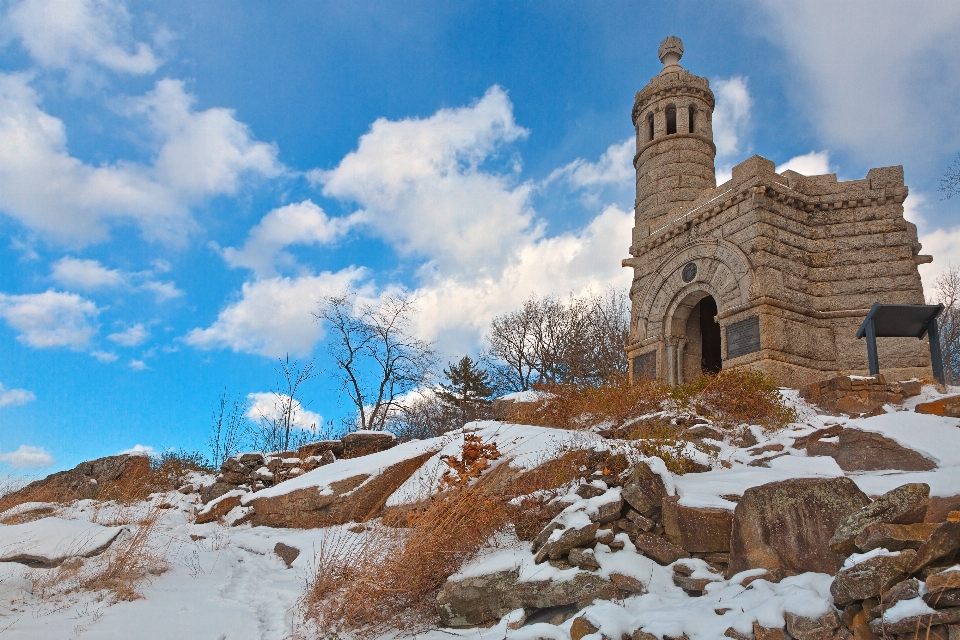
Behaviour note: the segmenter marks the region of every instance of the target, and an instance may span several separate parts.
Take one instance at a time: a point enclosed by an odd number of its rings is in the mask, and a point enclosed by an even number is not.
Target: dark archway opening
[[[721,328],[715,318],[718,311],[716,302],[713,297],[707,296],[698,303],[700,323],[701,341],[701,369],[703,373],[717,373],[721,371],[722,367],[721,340]]]

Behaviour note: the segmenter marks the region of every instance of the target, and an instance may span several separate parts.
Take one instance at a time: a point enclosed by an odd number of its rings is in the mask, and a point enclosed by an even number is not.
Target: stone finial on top
[[[660,60],[664,65],[664,69],[660,73],[664,73],[676,71],[680,68],[678,63],[682,56],[684,51],[683,44],[681,40],[675,36],[669,36],[661,42],[658,51],[658,56]]]

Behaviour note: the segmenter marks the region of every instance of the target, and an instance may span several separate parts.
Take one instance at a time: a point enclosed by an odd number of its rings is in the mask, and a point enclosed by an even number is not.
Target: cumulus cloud
[[[136,371],[142,371],[150,369],[143,360],[135,359],[131,359],[128,364],[129,368]]]
[[[36,400],[36,397],[34,393],[25,389],[18,388],[6,390],[1,382],[0,385],[0,407],[11,406],[20,406]]]
[[[46,451],[42,448],[25,445],[21,445],[16,451],[0,453],[0,462],[5,463],[17,468],[42,468],[51,466],[54,461],[53,457]]]
[[[0,74],[0,170],[0,210],[29,228],[62,243],[80,245],[107,238],[110,223],[136,224],[147,238],[180,243],[196,226],[189,213],[189,207],[206,197],[235,193],[244,174],[274,176],[283,170],[276,159],[276,146],[253,140],[246,126],[234,119],[232,111],[218,108],[194,111],[193,100],[178,80],[160,80],[148,95],[131,101],[131,113],[146,118],[155,136],[157,151],[152,166],[122,161],[111,164],[89,165],[68,154],[65,123],[41,110],[39,97],[30,86],[27,74]]]
[[[227,264],[234,268],[243,267],[252,270],[259,276],[275,276],[278,267],[291,268],[296,266],[296,259],[283,249],[292,245],[330,244],[344,235],[358,220],[357,214],[341,218],[329,218],[318,205],[309,200],[274,209],[264,216],[258,224],[251,229],[243,246],[239,248],[226,247],[222,251],[222,255]]]
[[[154,295],[158,303],[182,296],[183,292],[172,282],[163,282],[154,279],[151,271],[132,272],[106,268],[96,260],[75,258],[67,256],[52,264],[50,277],[57,283],[67,287],[76,288],[86,291],[92,291],[107,288],[122,288],[145,291]]]
[[[632,185],[636,177],[633,161],[636,149],[636,143],[635,138],[631,137],[622,142],[611,145],[604,153],[597,162],[590,162],[584,159],[580,158],[552,172],[546,182],[563,179],[578,188],[589,188],[612,185]]]
[[[272,392],[250,393],[247,397],[248,404],[247,417],[254,420],[278,421],[283,415],[283,408],[287,402],[291,401],[289,396]],[[299,400],[292,399],[292,416],[291,425],[302,430],[313,430],[324,424],[322,416],[303,407]]]
[[[928,216],[929,202],[924,194],[911,192],[904,202],[904,218],[917,225],[919,240],[923,247],[921,253],[935,257],[932,263],[919,265],[918,269],[922,279],[925,292],[928,298],[935,294],[936,279],[951,268],[960,267],[960,226],[939,226],[931,223]]]
[[[367,226],[406,255],[422,257],[437,263],[441,269],[467,265],[482,269],[501,263],[517,246],[540,232],[533,225],[534,214],[529,204],[530,184],[514,184],[515,177],[482,170],[481,165],[492,158],[502,145],[528,135],[514,120],[512,105],[504,90],[494,85],[480,100],[467,107],[441,110],[428,118],[393,121],[378,119],[360,139],[357,149],[346,156],[333,170],[312,172],[311,177],[322,186],[324,195],[359,203]]]
[[[323,326],[314,320],[312,313],[316,311],[319,303],[325,296],[337,294],[361,280],[367,274],[363,268],[352,267],[335,273],[325,272],[318,275],[304,275],[296,277],[274,277],[244,283],[239,298],[227,305],[209,327],[192,329],[184,338],[187,343],[200,349],[228,348],[238,352],[254,353],[270,357],[279,357],[288,353],[298,355],[308,354],[323,336]]]
[[[796,3],[757,0],[771,20],[770,28],[765,30],[774,45],[784,49],[792,68],[789,85],[816,131],[830,148],[848,150],[872,162],[879,157],[899,161],[929,162],[932,149],[952,154],[960,144],[960,129],[945,125],[953,114],[932,112],[930,105],[951,105],[960,101],[960,40],[955,36],[960,28],[960,2],[926,2],[922,7],[893,0],[880,0],[868,4],[819,1]]]
[[[829,162],[829,153],[826,151],[812,152],[792,158],[776,168],[777,174],[787,170],[791,170],[806,176],[810,176],[821,175],[831,173]]]
[[[144,343],[149,337],[150,333],[140,322],[123,331],[110,334],[106,337],[110,340],[122,346],[129,347],[137,346]]]
[[[98,329],[96,321],[100,311],[93,302],[84,298],[77,294],[49,290],[43,293],[14,295],[0,294],[0,315],[18,334],[17,339],[35,348],[68,347],[74,349],[81,349],[87,346]]]
[[[40,65],[60,69],[75,69],[92,63],[113,71],[138,75],[153,73],[161,63],[148,44],[134,41],[131,35],[130,16],[123,3],[115,0],[24,0],[10,5],[5,17],[6,30],[18,38],[29,55]]]
[[[90,351],[90,355],[97,359],[100,362],[104,363],[108,363],[116,361],[118,357],[115,353],[98,350]]]
[[[713,133],[718,157],[727,157],[740,153],[746,144],[745,135],[750,119],[752,104],[752,99],[747,84],[747,78],[740,76],[736,76],[728,79],[718,79],[713,81],[713,86],[716,102],[713,118]]]

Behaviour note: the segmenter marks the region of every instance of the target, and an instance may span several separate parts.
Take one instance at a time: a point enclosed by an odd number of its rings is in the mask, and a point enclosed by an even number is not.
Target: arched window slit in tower
[[[666,134],[674,134],[677,132],[676,109],[673,107],[669,107],[666,111]]]
[[[653,141],[654,135],[654,121],[653,116],[651,113],[647,118],[648,123],[649,135],[648,139]]]
[[[688,110],[689,118],[689,125],[688,129],[689,133],[695,133],[695,115],[696,111],[695,107],[691,105]]]

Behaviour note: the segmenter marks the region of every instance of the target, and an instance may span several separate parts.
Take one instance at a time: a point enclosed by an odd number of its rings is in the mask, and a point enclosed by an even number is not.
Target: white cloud
[[[159,303],[184,295],[173,282],[163,282],[154,280],[152,271],[130,272],[114,269],[108,269],[95,260],[74,258],[67,256],[52,264],[50,277],[56,282],[64,286],[89,291],[107,288],[126,288],[146,291],[153,294]]]
[[[119,452],[118,455],[125,455],[154,456],[156,452],[152,446],[144,445],[138,443],[128,449]]]
[[[6,16],[7,29],[18,37],[31,57],[43,66],[61,69],[69,69],[93,63],[114,71],[140,75],[154,72],[160,63],[150,46],[142,42],[134,42],[130,34],[130,17],[123,3],[113,0],[25,0],[12,4]]]
[[[419,312],[415,319],[418,334],[427,339],[437,340],[441,351],[451,355],[475,350],[494,316],[518,308],[530,294],[567,296],[571,292],[582,293],[589,289],[599,292],[610,286],[626,289],[631,284],[632,270],[621,268],[620,259],[626,257],[634,222],[633,214],[611,205],[593,219],[584,229],[530,242],[517,250],[506,267],[492,276],[474,277],[469,272],[439,277],[416,290]]]
[[[831,173],[829,162],[829,153],[826,151],[812,152],[792,158],[776,168],[776,173],[782,173],[787,170],[791,170],[806,176],[810,176],[821,175]]]
[[[118,357],[115,353],[98,350],[90,351],[90,355],[97,359],[100,362],[104,363],[108,363],[116,361]]]
[[[232,268],[244,267],[253,271],[259,276],[276,276],[277,267],[293,268],[297,265],[294,257],[283,249],[292,245],[329,244],[340,238],[357,220],[357,215],[340,218],[329,218],[319,206],[309,200],[288,205],[270,211],[251,229],[243,246],[239,250],[228,246],[221,251],[224,259]]]
[[[21,445],[16,451],[4,453],[0,453],[0,462],[6,463],[14,467],[21,468],[41,468],[51,466],[54,462],[53,457],[42,448],[25,445]]]
[[[25,389],[21,389],[17,388],[13,389],[5,390],[3,384],[0,382],[0,407],[11,406],[20,406],[35,401],[36,397],[34,393]]]
[[[745,77],[736,76],[728,79],[717,79],[713,81],[713,86],[716,102],[713,118],[713,131],[714,141],[717,147],[717,157],[725,158],[740,153],[746,144],[745,137],[751,114],[752,101]]]
[[[547,183],[562,178],[577,188],[587,188],[611,185],[623,185],[632,186],[636,178],[636,174],[633,164],[633,160],[636,150],[636,139],[632,137],[621,142],[611,145],[595,163],[580,158],[559,169],[553,171],[547,179]]]
[[[826,0],[792,3],[760,0],[759,4],[772,19],[768,33],[771,42],[785,50],[791,65],[788,87],[805,112],[816,131],[831,148],[849,150],[872,162],[878,157],[921,162],[930,160],[932,150],[953,154],[960,143],[960,129],[948,125],[954,119],[952,106],[960,102],[960,39],[956,35],[960,27],[960,2],[932,2],[919,5],[891,0],[877,0],[868,4],[831,2]],[[944,106],[940,113],[934,105]]]
[[[925,294],[929,300],[935,293],[936,279],[952,267],[956,268],[960,267],[960,226],[946,227],[934,227],[929,221],[927,215],[929,206],[925,195],[912,191],[904,202],[904,218],[917,225],[919,238],[922,245],[921,253],[935,257],[932,263],[919,265],[918,269],[923,283]]]
[[[184,338],[187,343],[202,349],[229,348],[235,351],[260,354],[270,357],[279,357],[289,353],[293,355],[308,354],[323,336],[323,327],[311,316],[324,296],[340,293],[361,279],[366,273],[364,269],[353,267],[334,273],[324,272],[317,276],[307,275],[296,277],[276,277],[243,283],[239,299],[227,305],[220,313],[212,325],[204,329],[194,328]]]
[[[148,238],[180,243],[196,227],[188,208],[208,196],[236,193],[242,177],[249,174],[276,176],[282,169],[276,159],[276,146],[252,140],[248,128],[234,119],[231,110],[216,108],[195,112],[192,99],[178,80],[160,80],[148,95],[131,101],[131,114],[145,115],[156,138],[156,156],[153,166],[121,161],[112,164],[88,165],[68,153],[65,123],[41,110],[38,97],[25,74],[0,74],[0,170],[0,210],[27,227],[59,242],[80,245],[107,238],[110,223],[136,224]]]
[[[137,346],[149,339],[150,333],[140,322],[123,331],[110,334],[106,337],[110,340],[122,346],[131,347]]]
[[[510,100],[501,88],[494,86],[478,101],[468,107],[441,110],[429,118],[391,121],[379,118],[361,138],[357,149],[346,156],[333,171],[312,171],[312,178],[323,185],[324,195],[356,202],[361,206],[366,224],[401,252],[435,261],[441,269],[455,267],[489,268],[502,262],[520,244],[541,231],[533,225],[533,212],[529,205],[530,184],[513,185],[513,177],[482,171],[481,164],[492,158],[502,145],[527,135],[527,131],[515,123]]]
[[[289,400],[289,396],[269,392],[264,393],[249,393],[247,399],[249,405],[246,415],[252,420],[265,419],[269,421],[278,420],[282,417],[282,405]],[[302,430],[310,430],[321,427],[323,423],[322,416],[303,407],[299,400],[292,399],[292,416],[291,425]]]
[[[78,259],[67,256],[60,259],[52,265],[50,277],[56,282],[64,286],[78,288],[89,291],[98,289],[123,286],[127,284],[127,278],[117,269],[108,269],[95,260],[85,259]]]
[[[130,368],[136,371],[141,371],[149,369],[149,368],[143,360],[131,359],[128,364],[129,368]]]
[[[65,347],[80,349],[88,345],[98,329],[95,323],[100,311],[94,303],[76,294],[49,290],[43,293],[14,295],[0,294],[0,316],[13,328],[19,332],[18,340],[36,348]]]

